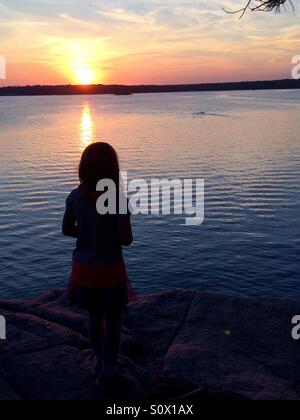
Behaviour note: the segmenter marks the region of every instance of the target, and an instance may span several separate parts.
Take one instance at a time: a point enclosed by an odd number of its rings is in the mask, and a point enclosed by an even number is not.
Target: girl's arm
[[[78,236],[78,229],[76,225],[76,222],[72,214],[66,210],[65,214],[64,215],[63,222],[62,231],[65,236],[68,236],[73,238],[77,238]]]
[[[119,219],[120,233],[121,244],[124,246],[128,246],[132,244],[133,240],[133,236],[131,224],[130,216],[129,214],[127,215],[119,215]]]

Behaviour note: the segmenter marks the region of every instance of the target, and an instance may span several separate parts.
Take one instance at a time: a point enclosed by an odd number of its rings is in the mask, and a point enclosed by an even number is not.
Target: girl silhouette
[[[95,204],[102,193],[96,191],[96,186],[99,180],[108,179],[114,181],[117,193],[117,205],[120,189],[120,168],[117,154],[113,147],[106,143],[93,143],[83,153],[79,167],[79,174],[80,184],[69,196],[66,201],[66,209],[63,222],[63,234],[77,239],[76,247],[73,254],[72,272],[68,289],[71,302],[89,311],[89,334],[93,348],[98,359],[97,376],[97,384],[106,387],[118,388],[128,386],[128,381],[121,374],[118,367],[118,361],[122,324],[122,312],[130,300],[134,300],[134,296],[132,296],[122,252],[122,246],[129,246],[133,240],[129,210],[126,215],[114,214],[98,215]]]

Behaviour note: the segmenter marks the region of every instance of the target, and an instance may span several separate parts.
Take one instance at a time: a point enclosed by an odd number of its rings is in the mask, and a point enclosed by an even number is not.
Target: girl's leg
[[[93,311],[89,311],[89,337],[93,348],[97,357],[100,358],[103,356],[103,348],[104,326],[104,316],[103,312],[96,310],[91,310]]]
[[[104,343],[103,364],[104,372],[108,374],[112,374],[116,373],[118,366],[118,360],[120,347],[122,326],[122,310],[118,311],[112,311],[105,313],[105,326]]]

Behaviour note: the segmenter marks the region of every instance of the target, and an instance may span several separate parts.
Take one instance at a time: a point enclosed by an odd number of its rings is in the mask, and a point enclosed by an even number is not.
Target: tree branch
[[[286,3],[288,2],[291,6],[294,11],[296,9],[295,8],[292,0],[248,0],[247,3],[244,8],[234,11],[229,11],[223,8],[223,12],[224,11],[229,14],[241,14],[240,19],[242,19],[247,11],[249,10],[253,12],[258,11],[269,12],[275,10],[276,13],[280,13],[282,7],[286,8],[285,7]],[[254,7],[254,3],[256,4]]]

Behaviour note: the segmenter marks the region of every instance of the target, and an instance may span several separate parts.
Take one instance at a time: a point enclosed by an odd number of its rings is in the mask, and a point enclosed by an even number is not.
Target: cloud
[[[105,72],[105,81],[131,83],[137,79],[146,83],[169,79],[174,83],[179,78],[178,82],[221,79],[223,74],[234,79],[245,77],[258,78],[268,74],[272,77],[277,74],[288,76],[291,56],[297,53],[299,34],[298,24],[299,14],[288,13],[277,16],[272,14],[250,13],[241,22],[236,16],[226,15],[222,10],[222,6],[232,10],[237,7],[237,0],[213,0],[209,2],[202,0],[187,1],[179,0],[109,0],[1,0],[0,5],[0,33],[1,39],[0,54],[6,55],[11,65],[11,75],[18,74],[18,67],[25,63],[27,68],[32,68],[31,74],[22,75],[28,82],[38,74],[42,80],[42,72],[50,73],[57,82],[66,81],[75,63],[79,60],[97,67],[103,79]],[[15,82],[11,76],[11,83]]]

